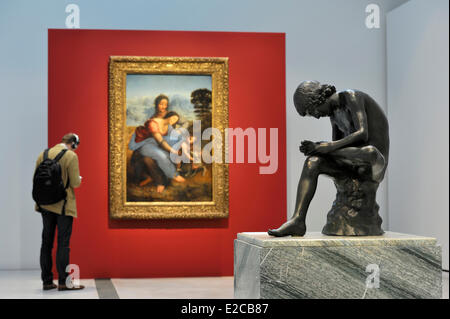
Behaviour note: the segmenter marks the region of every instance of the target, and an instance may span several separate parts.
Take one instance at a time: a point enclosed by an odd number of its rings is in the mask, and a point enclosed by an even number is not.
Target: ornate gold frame
[[[128,141],[124,138],[126,126],[126,74],[199,74],[212,76],[212,126],[220,130],[222,137],[222,141],[225,141],[225,130],[228,126],[228,58],[158,57],[111,56],[109,63],[109,196],[110,219],[149,219],[202,218],[223,218],[228,216],[229,209],[228,204],[228,165],[224,163],[213,163],[213,179],[212,183],[213,191],[213,202],[126,202],[126,152]],[[225,147],[221,151],[225,163]]]

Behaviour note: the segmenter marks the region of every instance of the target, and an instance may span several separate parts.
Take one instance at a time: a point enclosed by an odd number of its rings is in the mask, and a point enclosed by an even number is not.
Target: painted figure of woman
[[[184,182],[185,180],[177,171],[176,166],[172,161],[169,153],[178,154],[178,151],[174,147],[177,143],[181,143],[183,137],[175,132],[173,126],[178,122],[179,118],[178,114],[174,112],[167,112],[167,109],[169,100],[167,96],[161,94],[155,100],[155,114],[141,126],[137,127],[135,132],[132,137],[129,144],[129,149],[139,153],[143,157],[144,162],[153,173],[152,175],[159,175],[148,161],[144,159],[152,159],[157,165],[160,171],[164,174],[165,178],[154,178],[157,185],[157,192],[162,192],[166,185],[165,180],[173,180],[177,182]]]

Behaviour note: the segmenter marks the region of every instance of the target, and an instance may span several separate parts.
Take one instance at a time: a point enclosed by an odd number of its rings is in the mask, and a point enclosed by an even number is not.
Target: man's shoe
[[[57,285],[53,283],[49,284],[44,284],[43,286],[43,290],[49,290],[57,288]]]
[[[65,285],[58,285],[58,291],[76,290],[80,290],[85,288],[85,286],[81,285],[78,286],[68,287]]]

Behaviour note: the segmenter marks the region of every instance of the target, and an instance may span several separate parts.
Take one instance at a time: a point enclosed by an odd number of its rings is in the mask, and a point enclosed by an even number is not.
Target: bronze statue
[[[294,95],[294,102],[297,112],[302,116],[312,116],[318,119],[325,116],[330,117],[332,129],[332,142],[319,142],[305,141],[301,142],[300,151],[307,156],[298,185],[295,209],[293,217],[277,229],[269,230],[268,234],[274,236],[303,236],[306,231],[305,221],[309,205],[315,193],[319,174],[324,174],[331,177],[334,181],[337,191],[336,199],[327,217],[327,222],[321,233],[328,235],[346,235],[363,236],[380,235],[384,233],[381,227],[381,218],[378,214],[379,207],[376,201],[376,192],[380,183],[383,179],[388,162],[389,150],[389,131],[387,119],[382,109],[370,96],[363,92],[355,90],[347,90],[337,93],[334,86],[322,84],[316,81],[306,81],[299,85]]]

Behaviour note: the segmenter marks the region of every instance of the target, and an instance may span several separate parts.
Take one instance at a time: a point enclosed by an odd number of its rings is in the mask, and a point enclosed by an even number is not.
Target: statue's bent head
[[[334,86],[325,84],[321,84],[317,81],[303,81],[297,88],[294,94],[294,104],[298,113],[302,116],[312,116],[317,118],[330,115],[330,108],[328,104],[328,100],[336,91]]]

